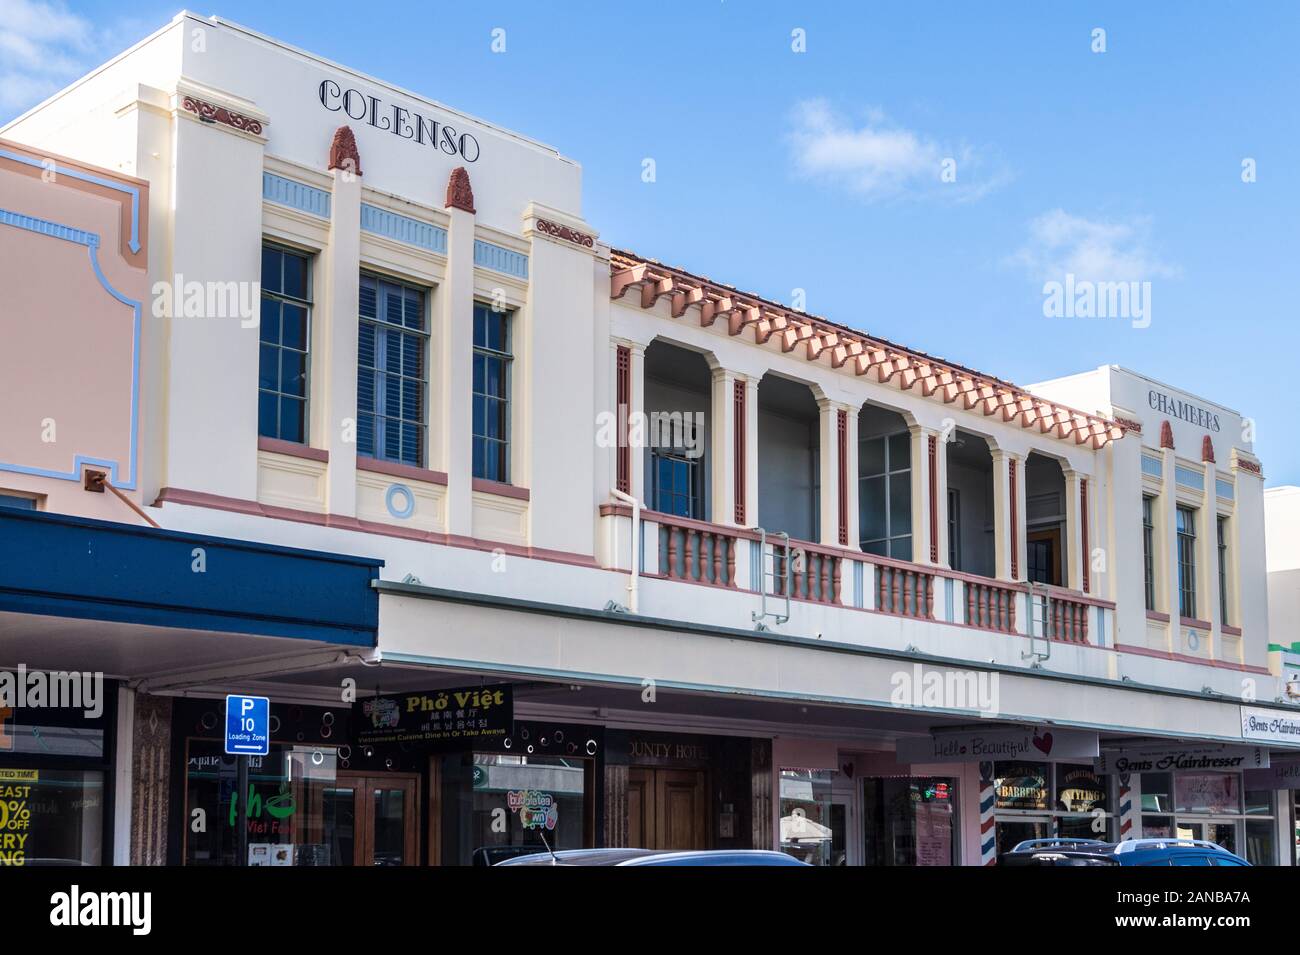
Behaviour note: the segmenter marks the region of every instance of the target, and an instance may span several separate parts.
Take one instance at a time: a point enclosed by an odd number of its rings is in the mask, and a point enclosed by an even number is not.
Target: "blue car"
[[[1210,841],[1172,838],[1145,838],[1113,843],[1107,843],[1086,839],[1044,839],[1023,841],[1011,851],[999,857],[998,864],[1005,866],[1221,866],[1230,867],[1251,865],[1245,860]]]
[[[1202,840],[1167,838],[1145,838],[1125,841],[1113,846],[1111,850],[1115,859],[1122,865],[1135,866],[1250,866],[1249,862],[1213,842]]]

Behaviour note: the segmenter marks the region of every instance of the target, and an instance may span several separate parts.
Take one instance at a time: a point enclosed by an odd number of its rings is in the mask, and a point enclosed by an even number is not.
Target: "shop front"
[[[863,751],[860,744],[839,744],[822,741],[777,740],[774,746],[779,758],[778,802],[781,851],[814,865],[923,866],[951,866],[961,864],[963,830],[959,813],[963,766],[957,765],[900,763],[891,752]]]
[[[1188,743],[1139,746],[1103,751],[1097,762],[1100,768],[1113,771],[1131,793],[1137,812],[1133,834],[1151,838],[1170,837],[1207,840],[1241,856],[1254,865],[1276,865],[1279,861],[1279,817],[1286,812],[1286,781],[1271,765],[1267,747]]]
[[[114,808],[112,777],[114,763],[117,686],[110,681],[102,681],[95,708],[0,705],[0,868],[39,865],[100,865],[112,859],[113,814]],[[12,670],[0,674],[0,685],[16,675]],[[44,678],[45,674],[22,674]]]
[[[754,847],[753,779],[756,771],[762,780],[767,778],[767,740],[612,728],[606,731],[609,747],[607,810],[612,816],[626,818],[626,828],[616,824],[607,828],[608,845],[656,849],[746,849]]]
[[[237,793],[237,759],[222,752],[223,700],[179,700],[174,703],[173,750],[179,811],[172,813],[173,865],[235,865],[240,798],[247,800],[248,865],[319,866],[381,865],[392,866],[485,864],[521,852],[590,847],[596,845],[599,770],[604,749],[602,728],[540,720],[514,721],[509,707],[510,686],[451,688],[365,699],[356,706],[324,707],[272,701],[270,754],[250,758],[248,792]]]

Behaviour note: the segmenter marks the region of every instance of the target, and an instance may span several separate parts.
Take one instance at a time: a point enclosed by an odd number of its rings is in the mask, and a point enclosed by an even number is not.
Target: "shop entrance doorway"
[[[709,848],[709,821],[704,771],[634,767],[629,769],[627,797],[628,817],[628,846],[653,849],[688,850]]]
[[[1035,839],[1044,839],[1053,837],[1051,817],[1017,816],[998,816],[995,823],[996,837],[996,851],[998,855],[1011,851],[1019,842]]]
[[[322,811],[325,821],[325,832],[330,833],[332,842],[330,857],[336,865],[379,866],[413,866],[419,864],[419,843],[418,776],[401,774],[366,775],[339,772],[333,785],[324,789]]]

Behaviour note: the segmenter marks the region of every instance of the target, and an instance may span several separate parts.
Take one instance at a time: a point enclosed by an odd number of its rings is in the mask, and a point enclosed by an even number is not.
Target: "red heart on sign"
[[[1053,741],[1053,734],[1049,732],[1041,736],[1035,735],[1032,741],[1034,746],[1045,755],[1050,754]]]

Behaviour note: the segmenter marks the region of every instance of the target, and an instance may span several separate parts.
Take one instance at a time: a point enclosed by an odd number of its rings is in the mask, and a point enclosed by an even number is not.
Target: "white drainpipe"
[[[632,512],[630,578],[627,586],[628,596],[628,611],[633,614],[638,613],[638,586],[640,546],[640,516],[641,506],[638,499],[617,489],[611,489],[612,498],[631,506]],[[615,551],[617,543],[617,524],[615,524]]]

